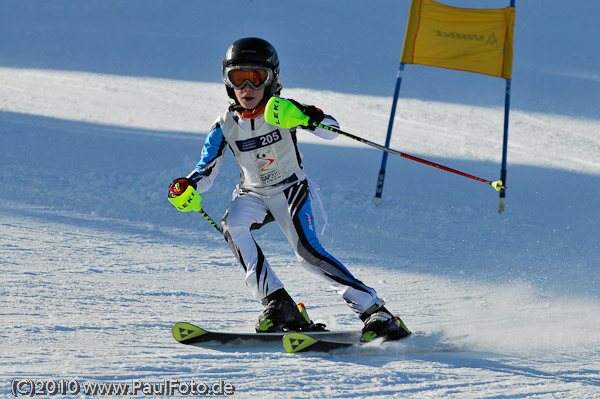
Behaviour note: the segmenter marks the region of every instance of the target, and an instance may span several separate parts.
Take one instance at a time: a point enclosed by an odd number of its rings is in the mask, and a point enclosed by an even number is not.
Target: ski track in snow
[[[329,249],[360,278],[377,290],[412,329],[426,335],[383,345],[376,343],[335,353],[292,356],[270,347],[203,348],[180,346],[171,337],[170,326],[180,320],[232,331],[251,331],[261,305],[250,298],[240,270],[224,241],[200,216],[178,213],[165,201],[168,184],[175,177],[188,173],[198,160],[205,133],[225,105],[222,85],[54,71],[0,68],[0,184],[0,255],[1,263],[0,392],[7,396],[12,378],[73,379],[84,381],[160,381],[164,378],[212,383],[222,379],[236,386],[235,397],[434,397],[457,398],[506,397],[560,397],[597,398],[600,390],[600,333],[597,254],[600,164],[598,160],[599,121],[517,112],[512,117],[508,175],[507,212],[496,214],[497,194],[487,186],[400,159],[390,159],[382,206],[375,208],[371,202],[381,152],[340,137],[332,143],[304,140],[302,145],[307,173],[319,183],[336,241]],[[392,147],[484,176],[498,175],[502,109],[402,100]],[[336,295],[297,268],[293,253],[275,225],[257,231],[256,238],[297,301],[305,301],[312,317],[334,329],[358,329],[361,324]],[[343,129],[377,142],[384,142],[390,98],[343,95],[294,88],[282,94],[321,106],[341,121]],[[220,219],[239,174],[229,153],[215,187],[202,199],[206,210],[216,220]]]
[[[183,244],[159,234],[146,234],[135,225],[112,229],[118,222],[69,223],[59,215],[13,216],[2,212],[2,258],[7,260],[2,280],[4,306],[2,331],[4,392],[9,378],[62,378],[89,381],[160,381],[165,378],[214,382],[222,378],[236,386],[236,396],[287,397],[370,397],[426,395],[434,397],[479,397],[502,395],[568,395],[575,390],[577,397],[594,397],[598,387],[598,322],[591,317],[599,312],[598,306],[585,301],[539,298],[527,287],[508,287],[449,281],[432,276],[378,269],[371,270],[370,277],[396,308],[403,304],[405,319],[412,322],[411,328],[428,332],[428,338],[382,345],[377,344],[330,354],[292,356],[270,348],[230,348],[223,351],[180,346],[170,337],[170,326],[174,320],[200,320],[207,325],[215,324],[232,331],[249,330],[260,307],[247,294],[225,245]],[[352,317],[333,318],[349,313],[330,293],[315,286],[309,278],[294,279],[293,291],[315,304],[311,314],[337,328],[358,328]],[[295,264],[286,264],[277,269],[294,275]],[[451,343],[440,352],[439,342],[446,335]],[[451,337],[462,332],[470,335],[453,343]],[[557,326],[556,320],[570,328],[563,332]]]

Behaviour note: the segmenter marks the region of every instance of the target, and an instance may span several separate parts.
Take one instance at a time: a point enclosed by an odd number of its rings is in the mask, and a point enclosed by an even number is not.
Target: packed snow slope
[[[513,83],[516,107],[511,114],[507,202],[506,212],[497,214],[498,193],[484,184],[393,156],[389,158],[382,206],[371,204],[382,152],[342,137],[330,142],[300,137],[305,170],[318,184],[334,235],[333,245],[326,234],[321,241],[362,280],[373,287],[420,337],[327,354],[292,356],[275,347],[198,348],[181,346],[171,338],[170,326],[180,320],[232,331],[251,331],[261,306],[248,295],[242,272],[221,236],[199,215],[178,213],[165,199],[169,182],[193,169],[212,121],[228,104],[223,85],[217,82],[222,54],[231,40],[248,35],[263,36],[277,44],[285,70],[283,96],[318,105],[337,118],[344,130],[383,144],[392,98],[381,87],[392,88],[408,2],[381,2],[367,11],[360,2],[309,3],[293,15],[267,2],[230,1],[227,7],[190,2],[81,2],[63,0],[44,3],[28,1],[0,3],[3,20],[0,45],[0,254],[0,396],[9,397],[14,378],[92,382],[157,382],[171,380],[217,383],[221,379],[235,386],[234,397],[296,398],[405,397],[481,398],[485,397],[596,398],[600,395],[600,273],[597,260],[600,214],[600,125],[596,101],[598,52],[578,52],[570,75],[543,58],[550,49],[530,35],[540,30],[552,35],[533,14],[536,5],[540,19],[562,13],[562,22],[581,15],[554,43],[586,42],[595,5],[575,1],[563,10],[558,2],[524,1],[517,25],[521,31],[521,59],[537,54],[530,64],[514,59],[523,80]],[[414,66],[415,95],[400,97],[391,147],[491,180],[499,178],[503,104],[489,93],[503,90],[503,81],[475,84],[484,91],[479,102],[460,97],[453,102],[443,96],[463,75],[449,71],[419,75]],[[268,225],[254,235],[294,298],[307,304],[312,318],[334,329],[359,329],[361,324],[337,295],[298,267],[290,247],[276,226]],[[202,200],[206,211],[217,221],[222,216],[238,177],[238,167],[229,153],[218,180]],[[239,10],[248,5],[274,22],[251,29],[240,20]],[[558,71],[551,82],[525,78],[546,71]],[[313,16],[320,15],[327,23],[310,25]],[[542,95],[538,105],[523,100]]]
[[[548,115],[514,112],[513,127],[512,162],[506,213],[497,214],[497,192],[483,184],[392,156],[382,206],[371,204],[380,155],[378,150],[348,144],[342,136],[336,140],[341,146],[301,143],[307,172],[319,185],[336,241],[328,248],[362,279],[375,288],[414,330],[425,333],[427,338],[322,356],[290,356],[269,348],[237,348],[224,351],[182,347],[170,337],[170,324],[183,320],[232,331],[250,331],[260,309],[243,284],[243,274],[223,240],[199,215],[178,213],[166,200],[166,189],[172,178],[188,173],[198,158],[205,134],[174,130],[190,120],[207,127],[216,105],[224,103],[221,85],[45,71],[3,70],[2,107],[20,109],[0,112],[1,184],[0,207],[2,278],[2,390],[6,393],[13,378],[33,377],[90,381],[158,381],[167,378],[215,383],[221,378],[237,387],[236,395],[270,397],[376,397],[381,396],[418,397],[552,396],[596,397],[599,386],[600,334],[597,261],[599,164],[596,158],[599,122]],[[487,135],[502,117],[502,110],[407,100],[399,105],[407,111],[396,121],[406,131],[392,142],[395,147],[403,146],[444,164],[492,178],[497,175],[500,140]],[[313,317],[333,328],[356,329],[361,325],[337,296],[299,269],[288,245],[275,226],[267,226],[255,235],[295,298],[308,304]],[[322,105],[336,115],[344,127],[374,140],[382,129],[390,99],[291,89],[285,94]],[[238,175],[235,161],[229,157],[214,188],[204,196],[204,207],[216,220],[222,215]],[[355,109],[378,126],[375,131],[356,120]],[[451,346],[438,346],[449,338]],[[34,83],[37,74],[45,84]]]

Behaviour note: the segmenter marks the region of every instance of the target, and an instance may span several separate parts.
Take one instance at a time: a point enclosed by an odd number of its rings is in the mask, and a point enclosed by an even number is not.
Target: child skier
[[[357,314],[364,323],[361,340],[368,341],[376,337],[399,339],[411,334],[403,322],[388,311],[374,289],[367,286],[353,276],[343,264],[323,249],[315,233],[309,194],[310,185],[302,165],[295,134],[313,134],[331,140],[337,134],[314,126],[285,129],[266,123],[264,117],[265,104],[272,96],[279,95],[282,88],[279,78],[279,60],[275,48],[267,41],[257,38],[244,38],[234,42],[227,51],[222,64],[223,78],[228,96],[235,102],[216,121],[206,139],[200,160],[195,169],[186,177],[175,179],[169,189],[169,198],[190,195],[198,198],[178,198],[187,201],[199,201],[198,193],[206,192],[212,185],[221,167],[226,149],[230,148],[241,169],[240,182],[222,220],[223,233],[233,252],[245,271],[245,280],[253,295],[264,307],[255,328],[257,332],[298,331],[311,331],[323,329],[324,325],[316,325],[301,313],[266,259],[250,232],[272,221],[276,221],[291,244],[301,265],[323,277]],[[310,124],[315,122],[338,127],[336,120],[313,106],[305,106],[294,102],[310,120]]]

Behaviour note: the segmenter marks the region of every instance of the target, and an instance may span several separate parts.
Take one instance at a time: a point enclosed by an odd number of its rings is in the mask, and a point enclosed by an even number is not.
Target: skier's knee
[[[224,234],[229,233],[233,228],[232,224],[229,217],[229,213],[226,213],[222,220],[221,221],[221,226]]]
[[[231,237],[234,241],[238,238],[246,234],[250,234],[250,229],[246,226],[234,226],[230,225],[225,222],[222,222],[222,224],[223,232],[226,238]]]

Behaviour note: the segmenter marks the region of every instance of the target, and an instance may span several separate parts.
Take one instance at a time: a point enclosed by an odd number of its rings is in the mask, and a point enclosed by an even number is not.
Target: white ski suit
[[[317,237],[310,201],[310,187],[302,165],[296,138],[297,129],[303,134],[314,134],[326,139],[333,139],[337,134],[317,127],[314,131],[302,128],[285,129],[266,123],[263,115],[250,119],[243,118],[236,112],[230,109],[222,114],[215,122],[205,142],[200,161],[188,177],[196,182],[198,193],[208,191],[221,167],[227,146],[231,150],[241,169],[240,182],[222,220],[224,235],[234,254],[242,265],[246,273],[245,280],[255,299],[261,300],[271,293],[284,286],[272,269],[252,235],[251,231],[275,220],[293,247],[298,261],[308,270],[325,278],[333,289],[340,294],[349,306],[358,314],[362,314],[379,300],[375,291],[354,277],[341,262],[324,250]],[[337,122],[327,115],[322,123],[337,127]]]

